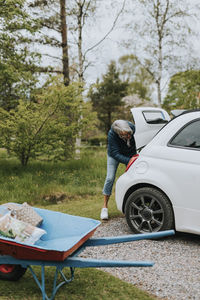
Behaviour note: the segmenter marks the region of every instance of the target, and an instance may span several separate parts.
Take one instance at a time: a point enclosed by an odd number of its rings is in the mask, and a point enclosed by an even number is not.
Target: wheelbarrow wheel
[[[25,273],[26,272],[26,268],[21,267],[20,265],[15,265],[3,264],[1,265],[0,266],[0,280],[15,281],[19,280]]]

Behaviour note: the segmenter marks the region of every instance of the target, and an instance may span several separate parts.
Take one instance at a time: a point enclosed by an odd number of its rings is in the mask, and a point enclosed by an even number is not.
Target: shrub
[[[1,108],[0,109],[0,139],[1,147],[6,148],[8,152],[15,155],[20,160],[22,165],[27,165],[30,158],[34,158],[39,155],[48,155],[55,159],[65,159],[72,155],[74,148],[74,141],[80,130],[82,125],[80,118],[82,105],[82,99],[80,86],[76,84],[73,84],[67,87],[58,81],[54,81],[45,88],[43,90],[42,94],[37,95],[37,103],[30,102],[20,101],[16,109],[8,112]]]

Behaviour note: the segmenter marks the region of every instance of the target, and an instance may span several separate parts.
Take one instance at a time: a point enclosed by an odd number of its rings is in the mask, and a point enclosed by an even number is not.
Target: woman
[[[130,159],[136,152],[136,148],[134,136],[135,130],[135,125],[130,122],[123,120],[116,120],[112,125],[110,131],[109,129],[108,138],[107,163],[107,174],[103,189],[104,201],[103,207],[101,211],[101,215],[100,216],[102,220],[108,220],[108,203],[112,190],[113,184],[115,179],[116,173],[119,163],[123,163],[123,164],[127,165]]]

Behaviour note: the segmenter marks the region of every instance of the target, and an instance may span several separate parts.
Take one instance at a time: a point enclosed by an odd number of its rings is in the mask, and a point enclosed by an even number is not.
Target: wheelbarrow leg
[[[41,284],[40,282],[37,277],[37,276],[31,266],[29,264],[28,268],[29,268],[36,283],[40,289],[42,294],[42,300],[53,300],[59,288],[65,284],[70,283],[74,278],[74,269],[76,268],[70,267],[71,277],[70,279],[67,279],[62,270],[63,267],[57,266],[55,270],[53,285],[52,293],[50,298],[48,297],[46,293],[45,278],[45,266],[43,265],[41,265]],[[64,281],[63,281],[57,285],[58,274],[60,273]]]
[[[42,287],[41,285],[42,291],[42,300],[47,300],[45,299],[49,300],[49,299],[46,294],[45,287],[45,267],[43,266],[41,266],[41,273]]]
[[[51,300],[53,300],[59,288],[65,284],[70,283],[74,278],[74,270],[75,268],[70,267],[71,276],[70,280],[69,278],[68,280],[62,271],[63,270],[58,268],[60,267],[56,267],[56,271],[54,279],[53,289],[52,293]],[[58,272],[59,272],[64,280],[60,284],[56,285],[57,283],[57,278]]]
[[[36,283],[40,289],[42,293],[42,300],[50,300],[46,294],[45,287],[45,266],[42,265],[41,268],[41,284],[37,277],[32,267],[29,265],[28,267],[31,272],[34,279]]]
[[[62,271],[61,269],[60,272],[60,273],[64,280],[64,282],[62,282],[58,285],[60,286],[62,284],[66,283],[70,283],[74,278],[74,270],[75,268],[70,267],[71,276],[70,280],[69,278],[68,280]]]

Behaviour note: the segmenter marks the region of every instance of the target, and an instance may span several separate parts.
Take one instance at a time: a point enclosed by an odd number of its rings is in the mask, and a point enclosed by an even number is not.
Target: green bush
[[[107,139],[104,135],[102,136],[95,136],[88,139],[88,141],[89,145],[94,146],[105,146],[107,143]]]
[[[14,154],[20,161],[22,165],[27,165],[29,160],[45,154],[52,159],[65,159],[71,157],[74,151],[75,139],[82,127],[82,122],[80,119],[82,104],[82,100],[81,91],[79,85],[73,84],[67,87],[57,81],[55,81],[45,88],[42,94],[37,96],[38,102],[34,103],[29,101],[19,101],[19,104],[16,109],[8,112],[1,108],[0,109],[0,146],[8,150],[10,154]]]

